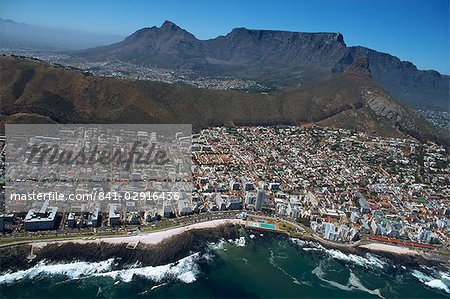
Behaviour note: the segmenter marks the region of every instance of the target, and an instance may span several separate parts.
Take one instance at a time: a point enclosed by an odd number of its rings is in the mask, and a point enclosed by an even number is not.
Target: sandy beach
[[[378,243],[369,243],[371,244],[361,245],[357,247],[364,248],[374,251],[385,252],[397,254],[420,255],[417,251],[404,247],[393,245]]]
[[[215,227],[226,224],[234,224],[245,225],[244,221],[240,219],[217,219],[219,220],[214,220],[202,222],[180,227],[171,228],[159,231],[155,231],[114,237],[98,237],[95,239],[73,239],[67,240],[37,241],[31,244],[35,247],[42,248],[49,244],[60,243],[58,244],[67,243],[77,243],[81,244],[107,242],[105,243],[116,244],[122,243],[133,244],[139,243],[148,244],[156,244],[166,239],[190,230]]]

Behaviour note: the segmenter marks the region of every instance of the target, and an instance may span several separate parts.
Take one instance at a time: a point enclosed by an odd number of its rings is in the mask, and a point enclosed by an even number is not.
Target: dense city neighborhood
[[[241,200],[248,210],[262,210],[269,214],[300,220],[326,239],[341,242],[353,242],[364,236],[383,236],[424,243],[448,245],[449,236],[448,227],[450,209],[448,205],[449,193],[449,170],[448,157],[444,148],[433,144],[421,144],[411,139],[392,139],[376,137],[341,129],[282,127],[265,128],[261,127],[219,128],[204,130],[193,138],[194,160],[198,166],[195,170],[197,195],[200,200],[209,204],[209,209],[222,209],[223,201],[229,204]]]
[[[56,234],[75,235],[82,233],[109,233],[162,228],[201,219],[232,218],[258,215],[276,224],[271,229],[280,230],[279,222],[269,219],[290,221],[298,227],[331,242],[352,243],[367,239],[432,249],[439,248],[444,249],[449,247],[450,192],[449,185],[450,173],[448,155],[444,147],[431,143],[422,144],[413,139],[382,138],[348,130],[314,127],[277,126],[273,127],[216,127],[202,130],[192,135],[192,198],[181,197],[175,202],[166,200],[164,192],[158,195],[158,203],[151,209],[138,209],[129,204],[109,204],[108,208],[99,209],[99,205],[85,204],[73,211],[57,208],[47,201],[43,202],[42,206],[22,213],[0,215],[0,225],[5,237],[51,236]],[[150,190],[148,185],[135,185],[134,181],[146,181],[145,169],[131,169],[128,177],[119,177],[131,183],[126,191]],[[174,142],[181,146],[186,146],[186,137],[179,133]],[[139,132],[139,139],[156,139],[156,135]],[[117,191],[117,186],[110,189],[104,188],[104,192]],[[260,224],[260,228],[270,229],[270,224]],[[246,221],[251,226],[258,222]]]
[[[167,69],[159,67],[146,65],[140,65],[119,61],[110,61],[90,62],[62,53],[47,51],[23,50],[0,48],[0,52],[4,55],[8,54],[14,56],[25,57],[45,62],[55,66],[73,70],[77,70],[88,76],[114,77],[119,78],[160,82],[172,84],[179,84],[188,85],[200,88],[205,88],[215,90],[235,90],[258,91],[264,92],[270,89],[266,86],[253,80],[226,76],[208,75],[200,74],[189,70],[171,69]]]

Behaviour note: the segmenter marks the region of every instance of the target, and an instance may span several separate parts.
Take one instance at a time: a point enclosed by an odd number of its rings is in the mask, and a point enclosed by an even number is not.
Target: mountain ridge
[[[89,61],[117,60],[150,66],[174,69],[185,69],[207,74],[215,74],[255,80],[277,89],[311,84],[340,75],[360,56],[367,56],[373,78],[396,97],[415,108],[428,108],[438,110],[450,110],[448,103],[450,77],[435,71],[418,70],[416,66],[410,62],[401,60],[395,56],[359,46],[346,46],[342,33],[313,33],[273,30],[265,30],[237,28],[225,35],[206,40],[201,40],[172,22],[166,20],[161,27],[142,28],[119,43],[71,53]]]
[[[359,58],[352,71],[309,86],[294,88],[267,93],[248,93],[240,91],[216,91],[179,85],[145,81],[89,76],[78,71],[65,69],[31,60],[14,57],[0,57],[0,66],[4,75],[0,77],[0,91],[3,103],[1,123],[25,122],[34,123],[46,122],[79,123],[190,123],[197,129],[213,125],[273,125],[280,124],[333,126],[366,132],[377,135],[393,137],[412,136],[424,141],[432,140],[449,146],[449,137],[433,127],[409,108],[399,103],[373,81],[364,69],[368,67],[365,57]]]

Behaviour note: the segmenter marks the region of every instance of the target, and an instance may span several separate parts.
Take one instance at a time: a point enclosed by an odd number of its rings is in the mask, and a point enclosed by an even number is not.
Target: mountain
[[[307,86],[281,90],[269,93],[249,93],[238,91],[216,91],[185,86],[145,81],[89,76],[79,71],[71,70],[49,65],[29,59],[4,56],[0,58],[0,66],[3,74],[0,78],[0,91],[3,105],[1,119],[1,123],[15,123],[19,122],[34,123],[56,122],[61,123],[191,123],[196,129],[211,125],[261,125],[284,124],[314,124],[347,128],[384,136],[402,136],[411,135],[423,141],[430,140],[449,145],[449,136],[433,127],[417,114],[395,100],[372,79],[366,57],[359,57],[342,75]]]
[[[79,53],[80,55],[93,60],[101,59],[102,60],[107,59],[111,60],[116,59],[137,64],[156,65],[169,68],[181,68],[186,64],[200,64],[207,63],[203,56],[199,41],[191,34],[170,22],[166,21],[160,28],[154,27],[139,30],[121,42],[108,46],[99,47],[91,50],[89,49]]]
[[[449,110],[449,76],[442,75],[435,71],[419,71],[412,63],[401,60],[394,56],[363,47],[346,47],[342,33],[309,33],[266,30],[251,30],[243,28],[234,29],[227,35],[208,40],[199,40],[190,33],[167,20],[161,27],[142,28],[119,43],[72,53],[76,56],[95,61],[115,60],[166,68],[191,70],[207,74],[230,76],[255,80],[275,88],[302,86],[341,75],[358,56],[365,56],[369,59],[370,71],[374,79],[394,96],[412,107],[424,109]]]
[[[111,36],[81,32],[70,30],[50,28],[30,25],[22,23],[18,23],[12,20],[0,19],[0,46],[3,48],[8,48],[48,50],[74,50],[94,47],[109,44],[120,41],[124,37],[116,36]]]

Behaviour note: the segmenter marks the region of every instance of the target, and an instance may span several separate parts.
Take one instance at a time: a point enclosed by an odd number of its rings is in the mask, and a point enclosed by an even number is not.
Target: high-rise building
[[[257,194],[256,201],[256,205],[255,203],[256,209],[257,210],[261,210],[265,200],[265,191],[263,189],[259,189]]]
[[[324,231],[324,238],[333,241],[337,241],[338,237],[339,236],[337,231],[336,230],[336,226],[332,223],[325,222],[323,223]]]
[[[245,203],[246,205],[253,204],[255,200],[255,198],[254,194],[250,192],[246,192],[245,197]]]
[[[118,205],[116,204],[112,204],[110,205],[109,214],[109,225],[112,226],[120,225],[120,218],[121,216],[118,210]]]

